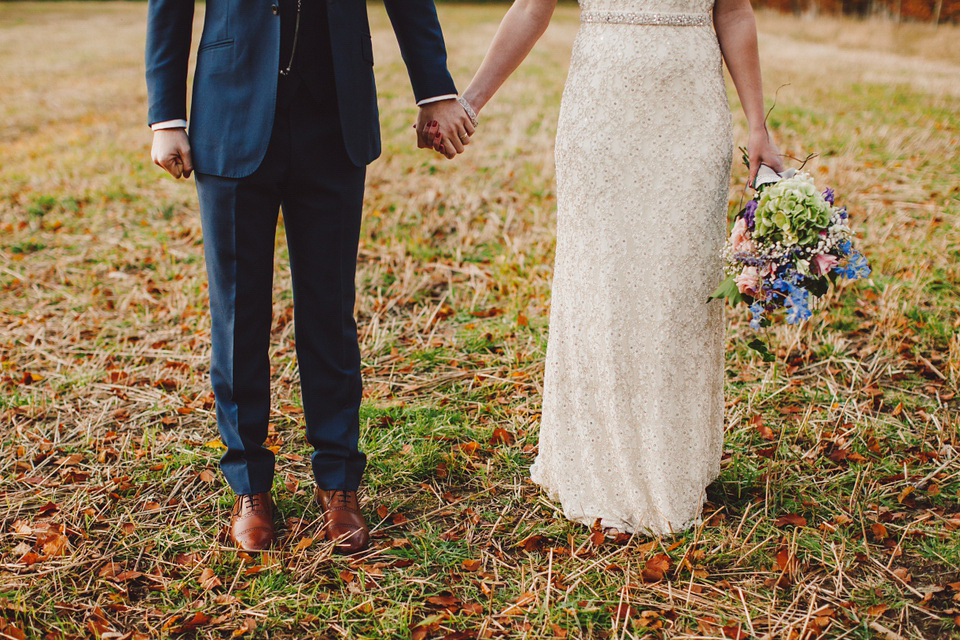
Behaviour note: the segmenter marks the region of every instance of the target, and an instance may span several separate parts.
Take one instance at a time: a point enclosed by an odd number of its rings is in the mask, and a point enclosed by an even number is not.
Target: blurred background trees
[[[752,0],[755,7],[769,8],[798,15],[806,14],[814,16],[819,14],[840,15],[859,17],[880,17],[898,21],[910,21],[929,22],[935,24],[960,22],[960,0]]]

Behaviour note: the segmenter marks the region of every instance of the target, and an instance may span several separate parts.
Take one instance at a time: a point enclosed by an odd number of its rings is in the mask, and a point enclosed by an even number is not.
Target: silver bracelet
[[[478,126],[478,119],[477,114],[473,107],[462,96],[458,96],[457,99],[460,104],[464,109],[471,121],[474,127]]]

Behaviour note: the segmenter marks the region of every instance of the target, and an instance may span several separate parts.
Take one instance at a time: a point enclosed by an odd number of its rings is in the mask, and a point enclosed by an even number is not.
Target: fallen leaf
[[[469,615],[478,615],[483,613],[484,609],[483,605],[477,602],[469,603],[463,605],[460,612]]]
[[[190,619],[186,621],[177,628],[173,633],[184,633],[195,630],[199,627],[203,626],[209,623],[212,617],[201,612],[196,612]]]
[[[315,539],[311,537],[303,537],[297,544],[293,552],[297,553],[306,549],[312,545]]]
[[[776,561],[778,566],[781,571],[788,572],[792,569],[792,562],[793,558],[786,548],[780,548],[776,554]]]
[[[628,618],[632,618],[636,616],[636,610],[630,605],[626,603],[620,603],[616,608],[614,613],[614,617],[619,620],[623,620]]]
[[[657,554],[647,560],[641,574],[644,582],[658,582],[664,579],[666,572],[671,568],[671,561],[668,555],[662,554]]]
[[[129,571],[124,571],[116,575],[114,579],[117,582],[123,582],[137,579],[143,575],[143,573],[138,571],[132,570],[127,570]]]
[[[460,603],[459,599],[450,592],[448,591],[442,591],[439,595],[426,598],[427,602],[433,605],[446,608],[453,608],[455,609],[459,607]]]
[[[216,575],[213,570],[208,567],[202,570],[199,580],[201,587],[205,590],[211,590],[222,586],[222,583]]]
[[[59,556],[64,554],[68,547],[68,539],[64,535],[57,533],[52,533],[45,536],[39,537],[37,541],[41,548],[43,553],[48,556]]]
[[[502,314],[504,310],[497,308],[493,308],[485,310],[470,312],[470,315],[475,317],[482,318],[488,318],[495,317]]]
[[[911,575],[907,569],[903,567],[892,570],[892,574],[904,583],[909,584],[912,579]]]
[[[777,435],[771,428],[761,423],[756,424],[756,429],[760,435],[764,440],[772,441],[777,439]]]
[[[795,513],[792,513],[776,519],[774,525],[782,528],[788,526],[793,526],[802,527],[806,526],[807,522],[805,518]]]
[[[734,640],[742,640],[748,638],[749,636],[743,629],[738,626],[723,626],[722,630],[725,636]]]
[[[879,616],[886,612],[889,607],[885,604],[880,604],[872,605],[866,608],[866,614],[874,616]]]
[[[541,550],[547,541],[546,537],[542,535],[531,535],[518,544],[527,552],[533,552]]]
[[[17,627],[11,622],[6,621],[2,618],[0,618],[0,634],[4,639],[21,640],[26,640],[26,636],[24,632]]]
[[[462,562],[462,567],[467,571],[471,571],[471,572],[479,570],[482,565],[482,561],[477,559],[467,559]]]
[[[888,537],[888,532],[885,526],[881,523],[873,523],[870,527],[871,532],[876,540],[881,541]]]
[[[232,638],[236,638],[252,632],[256,630],[256,623],[254,619],[249,617],[245,618],[243,622],[239,628],[233,631],[231,635]]]

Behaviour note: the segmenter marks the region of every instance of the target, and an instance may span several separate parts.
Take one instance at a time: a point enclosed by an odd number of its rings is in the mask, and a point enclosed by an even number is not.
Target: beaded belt
[[[712,17],[708,14],[665,13],[645,12],[593,11],[583,11],[581,15],[581,23],[601,23],[634,25],[685,26],[710,26]]]

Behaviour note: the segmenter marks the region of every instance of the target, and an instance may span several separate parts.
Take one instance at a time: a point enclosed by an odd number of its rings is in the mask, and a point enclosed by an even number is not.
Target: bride
[[[722,301],[706,302],[720,278],[732,152],[731,120],[721,61],[725,60],[749,123],[750,183],[761,163],[782,171],[779,153],[766,130],[755,22],[749,0],[581,0],[581,21],[561,106],[556,145],[557,241],[539,452],[530,472],[534,481],[561,503],[566,517],[577,522],[657,535],[681,531],[699,521],[707,485],[717,477],[722,450],[724,365]],[[505,16],[474,79],[462,96],[466,110],[479,112],[530,51],[551,18],[557,0],[516,0]]]

